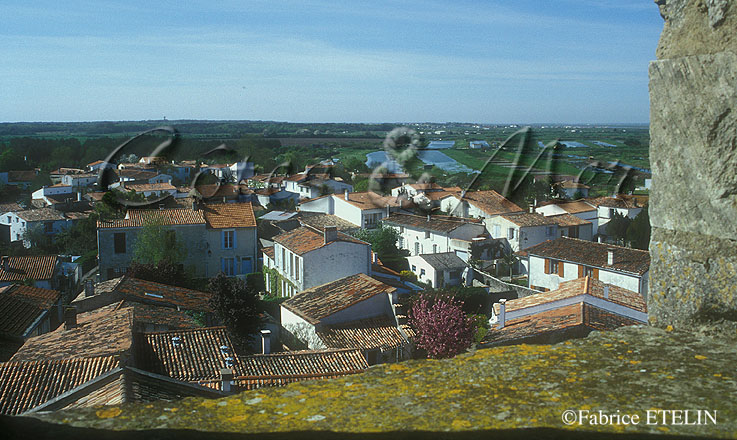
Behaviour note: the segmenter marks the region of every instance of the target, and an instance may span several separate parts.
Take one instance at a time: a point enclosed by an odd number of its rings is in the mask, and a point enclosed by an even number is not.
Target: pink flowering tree
[[[409,321],[416,333],[416,343],[418,347],[427,351],[428,357],[433,358],[450,358],[466,350],[473,341],[476,329],[472,319],[465,314],[462,308],[463,302],[456,300],[452,297],[436,297],[433,302],[424,295],[415,301],[410,310]]]

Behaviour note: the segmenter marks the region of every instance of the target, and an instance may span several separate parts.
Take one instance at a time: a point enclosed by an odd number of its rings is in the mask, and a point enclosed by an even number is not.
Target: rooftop
[[[211,296],[209,293],[154,282],[126,276],[113,288],[125,295],[129,299],[136,301],[150,303],[156,305],[166,306],[196,311],[212,311],[208,303]]]
[[[452,194],[452,196],[459,200],[465,200],[479,209],[489,216],[513,212],[522,212],[524,210],[494,190],[486,190],[484,191],[470,191],[463,193]]]
[[[537,213],[519,212],[520,213],[501,214],[500,216],[518,226],[523,227],[531,227],[540,226],[557,225],[556,221]]]
[[[245,203],[230,203],[208,204],[202,205],[201,209],[204,213],[204,217],[207,223],[208,227],[215,229],[230,228],[256,227],[257,226],[252,204],[249,202]]]
[[[172,184],[167,182],[161,183],[155,183],[133,184],[126,184],[125,189],[131,190],[135,192],[156,191],[175,190],[177,189]]]
[[[562,237],[555,240],[549,240],[527,249],[528,254],[570,262],[590,266],[642,275],[649,270],[650,256],[648,251],[577,239],[566,237]],[[608,250],[614,251],[614,265],[608,265]]]
[[[19,217],[28,222],[41,221],[57,221],[66,219],[63,213],[52,208],[42,208],[38,209],[34,209],[22,211],[17,211],[16,213]]]
[[[61,293],[57,291],[22,285],[11,285],[0,288],[0,333],[22,338],[34,323],[59,300]]]
[[[283,246],[296,254],[301,255],[314,250],[333,243],[333,240],[325,244],[324,232],[308,226],[303,226],[296,229],[282,233],[274,237],[273,241]],[[341,232],[337,232],[337,239],[334,241],[340,241],[354,243],[368,246],[369,244]]]
[[[476,221],[471,219],[466,219],[455,217],[423,216],[409,214],[393,213],[388,217],[382,220],[383,222],[395,225],[404,226],[422,230],[428,230],[446,234],[451,232],[457,228],[469,224],[480,224]]]
[[[58,257],[55,255],[47,255],[45,256],[10,256],[0,257],[0,282],[7,281],[17,281],[32,280],[37,281],[50,280],[53,276],[57,267]]]
[[[282,306],[299,315],[311,324],[318,324],[322,319],[372,297],[376,295],[391,293],[396,289],[362,273],[354,275],[350,276],[306,290],[282,303]]]
[[[341,194],[332,194],[331,196],[347,202],[354,206],[359,208],[362,210],[370,210],[384,208],[384,210],[387,206],[396,207],[409,206],[409,202],[399,197],[385,196],[369,191],[365,192],[354,192],[348,193],[348,200],[345,199],[345,193]]]
[[[541,203],[540,206],[544,206],[553,205],[557,206],[565,211],[570,214],[576,214],[584,212],[595,211],[596,209],[595,207],[583,200],[570,201],[558,200],[552,200],[547,202]]]
[[[567,213],[562,214],[546,216],[557,224],[562,227],[575,226],[580,226],[584,225],[591,224],[591,222],[582,219],[574,215]]]
[[[637,198],[633,196],[621,194],[617,194],[615,197],[601,197],[589,199],[587,201],[592,204],[598,207],[599,206],[614,208],[628,209],[641,208],[642,206],[637,202]]]
[[[443,252],[445,253],[422,254],[418,256],[426,261],[429,265],[435,269],[446,270],[455,270],[464,268],[468,265],[454,253],[456,252]]]
[[[378,349],[386,350],[398,347],[408,343],[407,339],[403,336],[393,318],[386,316],[365,319],[321,327],[317,332],[318,336],[328,348],[354,348],[364,350]]]
[[[53,360],[44,359],[32,361],[15,361],[0,363],[0,414],[17,415],[29,410],[81,385],[119,366],[119,359],[114,356]]]

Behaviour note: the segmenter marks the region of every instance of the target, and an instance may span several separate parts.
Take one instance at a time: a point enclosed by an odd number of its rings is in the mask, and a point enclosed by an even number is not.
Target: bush
[[[415,282],[417,281],[417,278],[416,274],[411,271],[407,270],[401,270],[400,275],[401,279],[406,281]]]
[[[425,350],[430,358],[447,358],[452,357],[464,351],[471,345],[477,330],[473,320],[466,316],[462,308],[462,303],[454,299],[437,298],[434,303],[422,294],[415,302],[410,311],[410,324],[416,332],[416,342],[418,347]]]

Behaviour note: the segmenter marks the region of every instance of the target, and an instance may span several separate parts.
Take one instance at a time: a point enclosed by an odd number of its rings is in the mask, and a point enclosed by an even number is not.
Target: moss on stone
[[[342,432],[437,431],[460,431],[536,427],[582,429],[609,432],[642,432],[737,437],[737,405],[733,397],[737,392],[737,353],[734,348],[737,341],[737,328],[733,323],[718,326],[682,329],[643,327],[632,327],[604,333],[594,332],[587,338],[554,345],[521,345],[479,350],[448,360],[411,361],[374,367],[362,374],[332,380],[302,382],[279,388],[263,389],[215,400],[189,398],[178,402],[163,402],[82,409],[37,415],[42,420],[76,426],[119,430],[165,428],[225,432],[281,432],[299,430],[321,430]],[[565,426],[560,415],[567,409],[642,414],[651,409],[697,409],[717,411],[717,425],[689,426],[636,425]]]

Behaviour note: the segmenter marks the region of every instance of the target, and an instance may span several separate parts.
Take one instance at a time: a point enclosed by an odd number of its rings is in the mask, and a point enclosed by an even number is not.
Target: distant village
[[[30,204],[8,203],[0,205],[0,242],[28,251],[0,258],[0,414],[18,415],[80,407],[158,400],[174,400],[189,396],[219,397],[244,390],[285,385],[296,381],[329,379],[362,372],[376,364],[398,362],[422,356],[408,314],[412,298],[427,291],[472,289],[481,298],[474,314],[483,316],[484,333],[475,343],[475,349],[512,344],[554,343],[624,326],[647,324],[647,296],[650,259],[648,251],[628,247],[607,233],[609,221],[621,217],[633,219],[648,207],[647,195],[614,194],[606,197],[588,197],[589,188],[571,176],[534,176],[552,182],[557,196],[522,208],[494,190],[467,191],[430,182],[413,182],[407,174],[375,172],[376,189],[362,192],[330,171],[336,162],[328,159],[290,175],[257,174],[253,162],[214,164],[162,162],[161,158],[145,157],[134,163],[92,162],[84,169],[60,168],[49,173],[52,184],[31,193]],[[211,292],[130,276],[139,235],[152,222],[164,227],[187,251],[181,264],[193,278],[209,279],[221,274],[251,284],[258,273],[260,296],[278,299],[261,315],[262,329],[244,346],[237,343],[212,308]],[[77,256],[37,254],[30,239],[30,232],[52,238],[90,216],[110,193],[122,196],[124,213],[117,218],[102,218],[96,221],[97,260],[89,271]],[[392,230],[401,264],[384,256],[364,237],[378,230]],[[36,177],[39,171],[0,171],[0,182],[22,194]],[[196,184],[196,176],[210,175],[207,184]]]

